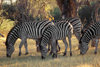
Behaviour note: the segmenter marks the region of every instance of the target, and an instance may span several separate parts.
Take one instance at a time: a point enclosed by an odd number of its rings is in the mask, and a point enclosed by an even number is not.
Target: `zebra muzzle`
[[[43,56],[41,56],[41,59],[45,59],[45,57]]]
[[[10,58],[11,58],[11,56],[7,54],[7,57]]]

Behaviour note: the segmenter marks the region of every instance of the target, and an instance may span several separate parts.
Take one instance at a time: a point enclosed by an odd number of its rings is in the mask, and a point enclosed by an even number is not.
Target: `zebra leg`
[[[53,48],[51,44],[51,50],[49,54],[50,55],[54,54],[53,53]]]
[[[99,39],[94,40],[96,41],[95,48],[94,54],[97,54],[98,45]]]
[[[24,44],[22,40],[19,46],[19,56],[21,56],[21,49],[23,44]]]
[[[60,47],[57,40],[56,39],[56,44],[58,48],[57,51],[57,52],[60,51]],[[51,50],[49,54],[50,55],[52,55],[53,51],[52,52],[53,48],[51,45]]]
[[[37,52],[40,52],[40,46],[39,48],[40,40],[41,39],[37,39],[36,42]]]
[[[58,42],[58,40],[55,42],[57,42],[57,46],[58,48],[57,52],[60,51],[60,46]]]
[[[96,46],[96,39],[94,39],[96,38],[92,39],[92,43],[91,46],[94,47]]]
[[[78,41],[80,40],[81,35],[82,34],[78,32],[76,33],[75,34],[75,35]],[[78,49],[79,51],[80,47],[78,44]]]
[[[68,44],[66,40],[66,37],[65,39],[64,37],[63,42],[65,46],[65,51],[63,55],[64,56],[65,56],[67,52],[67,48]]]
[[[49,41],[48,46],[48,51],[50,51],[49,55],[52,55],[53,51],[52,50],[53,50],[52,43],[51,42],[53,41]],[[51,47],[51,51],[50,50]]]
[[[53,56],[51,57],[56,58],[57,58],[57,43],[55,39],[53,39],[52,42],[51,47],[52,45],[52,48]]]
[[[72,50],[71,43],[71,36],[68,36],[69,45],[70,49],[70,56],[72,56],[72,53],[71,48]]]
[[[25,40],[24,46],[26,51],[25,55],[29,54],[28,53],[27,42],[27,40]]]
[[[48,46],[48,51],[50,51],[51,43],[51,41],[49,41]]]

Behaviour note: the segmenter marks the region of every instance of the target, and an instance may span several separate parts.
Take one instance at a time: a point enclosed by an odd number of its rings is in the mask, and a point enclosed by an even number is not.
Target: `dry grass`
[[[20,41],[20,40],[17,41],[15,45],[15,50],[12,56],[12,58],[6,58],[6,51],[5,46],[3,42],[5,41],[5,38],[0,38],[0,67],[100,67],[100,49],[98,49],[98,54],[96,55],[94,55],[94,49],[95,48],[91,47],[90,48],[87,53],[88,54],[86,54],[83,56],[79,55],[79,50],[77,50],[78,42],[74,36],[73,35],[72,42],[73,55],[71,58],[69,55],[69,48],[68,51],[67,56],[63,56],[64,46],[62,42],[63,41],[59,41],[61,47],[61,51],[59,52],[58,57],[57,59],[52,59],[52,57],[47,55],[47,58],[45,60],[41,60],[41,54],[36,52],[35,41],[33,40],[28,40],[28,47],[29,53],[28,55],[24,55],[25,51],[24,46],[22,49],[22,54],[19,58],[18,53],[19,49],[18,48]]]

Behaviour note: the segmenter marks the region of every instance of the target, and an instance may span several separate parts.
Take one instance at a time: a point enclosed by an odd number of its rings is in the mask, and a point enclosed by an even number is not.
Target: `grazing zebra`
[[[38,41],[39,41],[39,40],[41,37],[43,32],[46,28],[48,25],[52,25],[52,23],[51,22],[47,20],[42,20],[44,21],[37,21],[39,22],[36,21],[32,22],[28,22],[20,23],[16,24],[10,31],[8,34],[6,41],[5,45],[6,44],[7,53],[7,57],[11,57],[11,56],[14,51],[14,44],[19,37],[21,40],[21,42],[19,46],[19,57],[21,54],[21,48],[24,43],[24,45],[26,50],[26,54],[28,54],[27,43],[27,38],[34,39]]]
[[[97,51],[98,44],[97,44],[99,40],[97,39],[100,38],[100,22],[97,22],[95,23],[89,27],[86,31],[82,36],[80,39],[80,43],[79,41],[80,45],[80,54],[85,54],[87,52],[88,48],[88,44],[91,39],[95,38],[96,40],[95,51],[94,52],[96,55]]]
[[[70,23],[71,23],[71,24],[73,27],[73,32],[78,40],[79,42],[81,35],[81,29],[82,25],[80,19],[76,17],[77,18],[70,18],[59,20],[53,20],[54,24],[61,22]],[[60,51],[60,47],[57,41],[57,45]],[[50,49],[50,45],[47,46],[49,46],[48,49],[49,51]],[[50,52],[50,56],[52,53],[53,52]],[[64,53],[64,57],[66,54],[67,53]],[[66,39],[65,38],[65,40],[66,40]]]
[[[66,21],[66,23],[70,23],[73,27],[73,32],[78,40],[79,42],[81,35],[82,24],[79,18],[75,17],[76,18],[71,18],[63,19],[58,21],[54,21],[54,23],[56,23]],[[60,47],[60,46],[59,45],[59,47]]]
[[[57,48],[56,50],[57,46],[56,44],[58,43],[55,41],[59,40],[63,40],[63,41],[65,45],[65,50],[64,54],[66,54],[67,50],[67,45],[68,45],[66,41],[66,35],[68,37],[70,49],[70,56],[72,56],[71,45],[71,39],[73,28],[73,27],[70,23],[66,23],[66,21],[62,21],[62,22],[55,23],[55,25],[51,25],[46,28],[43,33],[41,40],[40,47],[41,53],[41,57],[43,60],[46,56],[47,51],[46,46],[49,41],[51,41],[52,44],[51,45],[54,59],[56,56],[57,58],[57,52],[56,54],[57,50]]]
[[[82,36],[88,28],[96,22],[96,21],[93,20],[91,23],[87,24],[84,25],[81,31]],[[96,47],[94,46],[99,43],[97,42],[98,40],[94,38],[93,40],[92,38],[92,41],[91,46],[94,47]],[[97,41],[96,42],[96,40],[97,40]]]

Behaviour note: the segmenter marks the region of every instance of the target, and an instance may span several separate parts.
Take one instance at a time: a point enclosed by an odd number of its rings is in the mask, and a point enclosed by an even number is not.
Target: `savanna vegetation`
[[[34,40],[32,40],[28,39],[28,46],[29,54],[24,56],[25,50],[24,46],[22,49],[22,55],[20,57],[18,56],[19,48],[20,38],[15,44],[15,50],[12,56],[12,58],[7,58],[6,55],[6,47],[5,45],[6,37],[11,28],[17,23],[20,22],[32,21],[36,20],[37,21],[46,19],[53,20],[57,20],[61,19],[62,14],[67,15],[69,16],[67,17],[80,17],[81,21],[82,21],[83,25],[91,24],[91,18],[92,14],[91,11],[94,11],[95,12],[93,6],[100,0],[76,0],[76,4],[75,9],[69,9],[69,12],[63,11],[62,5],[64,4],[61,2],[59,2],[60,0],[15,0],[0,0],[0,34],[1,34],[5,37],[0,36],[0,67],[100,67],[100,44],[98,47],[98,52],[95,56],[94,52],[94,48],[96,47],[91,47],[91,43],[90,41],[89,48],[88,52],[84,55],[80,55],[79,56],[80,52],[78,49],[78,41],[74,35],[72,37],[72,49],[73,55],[71,58],[69,54],[69,49],[68,47],[68,52],[66,56],[63,56],[64,48],[65,48],[63,42],[61,41],[59,41],[59,43],[61,47],[61,51],[59,52],[58,53],[58,57],[56,59],[52,59],[52,57],[47,54],[47,56],[45,60],[41,60],[41,54],[36,51],[36,44]],[[100,8],[98,12],[100,15]],[[97,14],[94,14],[94,19],[96,15]],[[70,12],[72,11],[75,13],[72,13]],[[61,0],[62,1],[64,1],[65,0]],[[66,7],[65,7],[66,9],[68,8]],[[70,13],[72,14],[71,16]],[[73,1],[75,0],[71,0]]]
[[[48,54],[47,55],[46,59],[44,60],[41,59],[41,54],[36,52],[36,50],[35,41],[31,40],[28,40],[28,47],[29,53],[28,55],[24,55],[25,53],[25,49],[26,48],[22,47],[22,55],[20,56],[18,56],[19,48],[18,49],[20,41],[21,40],[17,40],[16,44],[15,45],[15,50],[12,56],[12,58],[7,58],[6,55],[6,48],[3,42],[5,42],[5,38],[0,38],[0,46],[1,44],[0,51],[0,67],[100,67],[100,44],[98,48],[98,52],[95,56],[94,51],[94,47],[88,46],[90,47],[88,51],[85,55],[81,56],[83,55],[79,55],[80,53],[77,46],[78,46],[78,41],[77,41],[75,36],[73,36],[72,39],[72,50],[73,56],[70,57],[69,48],[68,49],[67,55],[65,56],[63,56],[64,48],[65,48],[63,42],[61,41],[59,41],[60,47],[61,45],[61,50],[58,54],[58,58],[54,59]],[[90,42],[89,46],[91,44]]]

